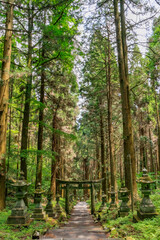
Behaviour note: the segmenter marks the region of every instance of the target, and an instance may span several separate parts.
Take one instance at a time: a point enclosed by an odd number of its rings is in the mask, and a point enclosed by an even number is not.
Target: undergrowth
[[[160,240],[160,215],[157,216],[157,217],[150,219],[146,219],[143,221],[139,221],[138,223],[134,223],[133,220],[133,214],[131,211],[128,216],[124,217],[119,217],[115,219],[113,219],[113,213],[106,210],[101,213],[101,221],[103,226],[106,231],[110,232],[110,238],[116,238],[116,237],[124,239],[141,240]],[[160,194],[160,190],[155,190],[155,194],[151,195],[152,202],[153,202],[156,208],[156,211],[160,214]],[[96,209],[98,209],[100,203],[96,203]],[[134,216],[136,213],[136,211],[134,211]]]
[[[29,226],[27,227],[12,226],[7,224],[7,219],[11,214],[11,210],[8,208],[4,209],[6,210],[0,212],[0,239],[3,240],[31,240],[32,238],[32,236],[35,230],[43,234],[49,229],[58,227],[60,223],[59,221],[51,218],[48,218],[46,222],[42,221],[35,221],[31,222]],[[64,199],[60,199],[60,204],[62,208],[62,213],[60,217],[60,220],[63,221],[66,217],[66,215],[64,209],[65,200]],[[30,204],[28,212],[31,214],[34,207],[34,203]],[[55,206],[56,202],[53,202],[53,206]]]

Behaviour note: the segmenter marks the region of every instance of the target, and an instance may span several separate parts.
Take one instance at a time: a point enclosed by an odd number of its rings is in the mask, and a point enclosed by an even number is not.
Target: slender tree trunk
[[[97,169],[96,175],[96,179],[101,179],[101,169],[100,154],[100,148],[99,147],[98,134],[96,130],[96,171]],[[101,189],[99,189],[98,192],[98,199],[100,202],[101,196]]]
[[[100,153],[99,149],[100,151],[99,147],[98,134],[97,132],[96,135],[96,163],[97,161],[96,166],[97,171],[96,175],[96,179],[100,179],[101,177],[101,170],[100,157]]]
[[[64,180],[65,179],[64,174],[64,169],[65,159],[62,153],[61,158],[61,167],[62,165],[61,170],[61,179]],[[65,193],[63,188],[61,191],[61,194],[63,199],[65,194],[63,193]],[[65,150],[65,145],[63,145],[64,147]],[[63,143],[64,144],[65,144],[64,140]]]
[[[6,169],[6,162],[5,158],[6,150],[6,143],[7,123],[8,106],[9,94],[9,75],[10,71],[11,55],[11,43],[12,33],[11,29],[13,28],[13,0],[8,0],[6,6],[7,4],[6,19],[6,29],[4,41],[3,61],[2,64],[1,82],[0,85],[0,210],[3,210],[5,207],[5,195]]]
[[[20,115],[19,122],[19,126],[17,126],[18,130],[17,145],[18,143],[18,153],[20,149],[20,143],[21,133],[20,135],[22,126],[22,122],[21,119],[22,121],[22,116],[23,102],[24,95],[22,95],[21,106]],[[17,160],[17,172],[16,175],[18,179],[19,171],[19,165],[20,161],[18,157]]]
[[[85,180],[89,180],[89,168],[88,157],[87,157],[85,158],[84,159],[84,178]],[[89,189],[84,189],[84,195],[88,197],[89,197]],[[88,185],[84,185],[87,187],[88,187]]]
[[[102,174],[102,178],[104,178],[103,182],[102,183],[102,190],[104,194],[107,194],[106,189],[106,168],[105,153],[105,148],[104,133],[104,126],[102,110],[101,107],[102,109],[102,101],[100,98],[100,131],[101,147],[101,164]]]
[[[9,127],[8,131],[9,129],[8,133],[9,131],[8,140],[8,155],[7,170],[7,176],[9,171],[10,166],[10,162],[11,148],[11,137],[12,133],[11,135],[12,127],[12,108],[10,105],[9,112]],[[13,91],[13,82],[10,87],[10,101],[12,101]]]
[[[51,190],[53,194],[53,199],[55,199],[56,195],[56,178],[57,172],[58,156],[58,148],[57,133],[56,135],[55,131],[57,128],[57,119],[56,115],[57,109],[55,113],[53,113],[52,129],[53,127],[52,140],[52,150],[53,156],[51,166]]]
[[[8,156],[7,163],[7,167],[6,171],[7,175],[7,179],[8,181],[8,177],[10,165],[11,147],[11,142],[12,132],[11,134],[12,128],[12,106],[10,106],[9,109],[9,120],[8,135],[8,150],[7,154]],[[13,89],[13,82],[10,87],[10,101],[12,101]],[[8,189],[6,185],[6,197],[8,193]]]
[[[42,170],[43,156],[42,152],[43,148],[43,129],[44,111],[44,88],[45,74],[44,65],[42,65],[41,76],[41,82],[40,97],[40,101],[41,105],[39,111],[39,118],[38,135],[38,143],[37,150],[38,148],[37,157],[36,175],[36,180],[35,189],[36,187],[37,189],[38,183],[42,184]],[[45,52],[44,48],[44,44],[43,43],[42,50],[42,59],[44,59]]]
[[[140,112],[140,125],[139,129],[140,135],[140,171],[142,171],[144,167],[145,169],[146,167],[146,161],[145,150],[144,135],[145,137],[144,133],[144,129],[143,116],[142,112]]]
[[[155,88],[155,80],[153,75],[153,89],[154,93],[155,105],[156,110],[157,122],[157,130],[158,138],[157,143],[158,147],[157,150],[158,148],[157,156],[158,158],[157,157],[157,162],[158,166],[157,167],[159,168],[157,168],[160,172],[160,124],[159,111],[157,101],[157,96]]]
[[[30,108],[31,93],[32,85],[32,39],[33,21],[33,3],[32,5],[32,9],[30,9],[30,3],[28,6],[29,11],[28,9],[28,58],[27,63],[28,67],[30,70],[30,75],[27,80],[25,98],[25,102],[23,119],[21,141],[21,172],[25,173],[24,174],[25,179],[27,180],[27,153],[28,135],[29,122]]]
[[[134,147],[133,139],[132,126],[131,115],[130,106],[129,91],[128,70],[127,53],[126,36],[125,27],[124,8],[124,4],[123,0],[121,0],[121,23],[122,31],[120,28],[120,21],[118,7],[118,0],[114,0],[114,12],[115,18],[116,32],[117,42],[118,56],[119,70],[120,86],[122,102],[123,127],[124,150],[124,154],[125,174],[125,182],[126,186],[130,191],[131,189],[131,178],[130,171],[127,170],[130,169],[130,158],[131,156],[132,170],[132,178],[133,194],[135,199],[137,199],[137,194],[136,173],[136,165]]]
[[[109,147],[110,163],[111,181],[111,186],[113,186],[115,191],[117,190],[116,175],[116,165],[114,155],[114,150],[113,137],[113,133],[112,116],[112,94],[111,77],[111,67],[110,54],[111,56],[110,42],[109,29],[108,31],[108,53],[107,51],[108,59],[108,63],[106,58],[106,61],[105,59],[106,75],[106,80],[108,88],[107,98],[108,102],[108,134],[109,140],[108,138],[109,143]]]
[[[61,168],[62,170],[61,161],[61,140],[60,135],[56,135],[56,143],[57,141],[56,146],[56,152],[57,154],[56,159],[57,163],[56,172],[56,177],[57,179],[61,179]],[[56,185],[56,193],[58,193],[61,197],[61,194],[60,185],[58,185],[60,184]]]
[[[149,126],[149,136],[150,144],[149,142],[150,156],[150,171],[153,172],[154,172],[154,168],[153,155],[152,147],[152,143],[151,130]]]
[[[106,197],[106,201],[110,201],[110,196],[109,192],[111,189],[111,176],[110,161],[110,156],[109,143],[108,126],[108,122],[107,120],[107,125],[105,131],[106,135],[105,133],[105,145],[106,151],[105,149],[106,157],[106,194],[107,192]]]
[[[121,183],[122,183],[124,179],[123,172],[124,167],[123,166],[123,160],[121,155],[119,155],[120,167],[120,177]]]

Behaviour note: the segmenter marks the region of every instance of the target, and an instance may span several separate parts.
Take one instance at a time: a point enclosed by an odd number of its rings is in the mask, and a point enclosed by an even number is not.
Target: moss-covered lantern
[[[110,207],[109,205],[109,210],[112,210],[117,208],[117,205],[115,201],[116,199],[116,193],[113,186],[111,186],[111,191],[108,191],[109,195],[110,193],[111,198]]]
[[[35,204],[35,207],[33,211],[32,217],[34,220],[38,220],[45,221],[46,217],[43,210],[41,202],[42,198],[42,194],[44,193],[44,190],[42,190],[41,185],[39,182],[38,185],[35,191],[34,199],[35,201],[34,200]]]
[[[25,225],[29,223],[30,222],[29,215],[27,212],[27,207],[24,202],[24,200],[23,200],[27,192],[26,192],[25,188],[26,188],[28,184],[24,180],[20,179],[19,179],[14,182],[16,183],[11,184],[12,186],[16,188],[16,194],[17,200],[15,205],[10,216],[9,216],[7,220],[7,224],[18,225]]]
[[[152,202],[149,196],[150,196],[152,190],[151,188],[151,184],[152,184],[156,181],[154,181],[149,177],[147,173],[147,169],[144,168],[143,170],[143,174],[137,182],[139,182],[141,185],[141,191],[143,195],[143,198],[140,204],[139,210],[137,212],[137,216],[134,216],[134,220],[139,221],[137,220],[142,220],[146,218],[151,218],[158,215],[155,209],[155,207]]]
[[[124,185],[124,183],[122,183],[121,189],[118,191],[119,195],[119,199],[122,201],[120,207],[119,212],[118,210],[118,214],[120,217],[127,216],[130,210],[129,206],[127,204],[129,200],[129,191]]]
[[[46,213],[48,216],[49,217],[54,218],[55,217],[55,213],[53,207],[52,201],[53,193],[52,194],[51,189],[49,189],[47,193],[47,199],[48,201],[45,209]]]

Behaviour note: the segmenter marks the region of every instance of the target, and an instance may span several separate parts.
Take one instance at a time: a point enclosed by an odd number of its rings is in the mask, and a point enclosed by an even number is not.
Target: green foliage
[[[133,223],[133,215],[131,211],[128,216],[124,217],[119,217],[116,219],[112,219],[112,217],[113,213],[111,211],[111,216],[109,217],[110,212],[102,212],[101,216],[101,220],[103,224],[104,229],[106,229],[110,232],[110,236],[114,238],[118,237],[119,238],[133,237],[130,239],[139,240],[148,240],[153,239],[155,240],[160,238],[160,232],[159,228],[160,220],[160,215],[154,218],[150,219],[146,219],[137,223]],[[160,191],[159,189],[155,191],[155,194],[151,195],[151,198],[159,214],[160,214],[160,207],[159,209],[160,204],[160,200],[159,195]],[[96,203],[96,208],[98,207],[99,203]],[[136,211],[134,211],[134,214],[136,214]]]
[[[62,213],[59,219],[57,220],[53,220],[55,219],[48,218],[46,222],[42,221],[33,221],[29,226],[25,227],[11,226],[7,224],[6,224],[8,216],[11,214],[11,210],[8,210],[8,208],[5,210],[0,212],[0,239],[8,240],[12,240],[16,239],[17,240],[24,239],[28,240],[32,239],[32,235],[35,230],[39,232],[42,235],[49,229],[54,227],[55,228],[59,226],[60,222],[61,221],[66,219],[66,214],[64,209],[65,207],[65,199],[61,198],[60,199],[59,203],[62,208]],[[34,204],[30,203],[29,206],[29,211],[30,215],[31,215],[34,208]],[[54,207],[56,203],[54,200],[53,203],[53,207]],[[46,205],[46,200],[45,200],[43,204],[43,206],[45,202]],[[7,199],[10,200],[12,199]]]
[[[32,239],[32,235],[35,230],[40,232],[42,234],[48,229],[56,226],[56,221],[51,223],[49,221],[45,223],[45,222],[40,221],[40,222],[35,221],[30,224],[29,227],[16,227],[7,225],[6,222],[8,217],[11,213],[11,211],[9,211],[5,210],[5,211],[0,212],[0,239],[9,240],[29,239]]]

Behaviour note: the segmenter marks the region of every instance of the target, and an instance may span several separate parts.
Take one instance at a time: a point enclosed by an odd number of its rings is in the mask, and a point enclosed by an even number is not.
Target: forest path
[[[103,230],[99,223],[95,223],[92,216],[89,211],[88,206],[86,202],[79,202],[73,209],[68,223],[58,229],[53,229],[47,232],[43,239],[46,240],[73,240],[105,240],[109,239]]]

